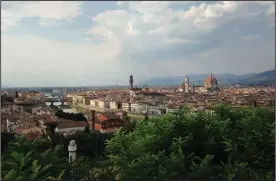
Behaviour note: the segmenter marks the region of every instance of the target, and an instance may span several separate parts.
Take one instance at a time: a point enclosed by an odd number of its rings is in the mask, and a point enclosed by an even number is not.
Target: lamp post
[[[68,144],[69,159],[69,163],[74,162],[72,161],[76,160],[76,154],[77,146],[75,141],[73,140],[71,140],[69,146]]]

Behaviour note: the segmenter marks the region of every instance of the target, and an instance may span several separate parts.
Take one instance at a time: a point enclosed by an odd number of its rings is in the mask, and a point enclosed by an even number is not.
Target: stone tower
[[[76,160],[76,154],[77,146],[75,141],[73,140],[71,140],[69,146],[68,144],[69,159],[69,163],[74,162],[72,161]]]
[[[133,75],[130,75],[129,81],[130,85],[130,89],[133,89],[133,85],[134,81],[133,79]]]
[[[92,131],[95,131],[95,127],[96,115],[96,111],[95,110],[91,110],[91,127]]]
[[[185,92],[189,92],[189,88],[190,86],[189,81],[189,77],[186,77],[185,80]]]
[[[15,97],[18,98],[19,98],[17,90],[15,93]]]

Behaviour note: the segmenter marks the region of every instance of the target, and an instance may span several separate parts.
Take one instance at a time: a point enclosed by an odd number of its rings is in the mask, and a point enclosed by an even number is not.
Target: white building
[[[41,107],[36,107],[38,108],[33,108],[32,110],[32,114],[41,115],[52,115],[52,112],[48,109]]]
[[[178,111],[178,109],[172,108],[167,108],[166,111],[166,113],[174,113]]]
[[[122,103],[122,109],[125,111],[129,112],[131,109],[131,104],[129,103]]]
[[[113,101],[110,101],[109,105],[110,107],[110,109],[117,109],[118,107],[117,106],[117,102]]]
[[[10,111],[10,113],[14,111],[17,112],[23,113],[24,112],[23,107],[24,106],[13,105],[9,105],[11,106],[5,106],[1,107],[1,112],[6,113],[4,112],[9,113]]]
[[[161,115],[162,113],[162,111],[159,106],[150,105],[148,108],[148,113],[151,115]]]
[[[97,107],[98,105],[98,101],[96,100],[90,100],[90,105],[93,107]]]
[[[138,106],[138,112],[141,113],[147,113],[149,110],[149,105],[145,103],[139,103]]]
[[[101,109],[108,108],[109,106],[108,102],[104,101],[98,101],[98,107],[103,108]]]
[[[73,104],[82,104],[83,102],[83,96],[76,96],[72,98]]]
[[[67,122],[59,122],[55,130],[58,133],[64,134],[62,133],[68,134],[73,133],[77,131],[84,131],[85,127],[89,125],[84,121],[69,121]]]
[[[139,108],[139,104],[137,103],[131,103],[131,112],[138,112]]]
[[[90,105],[90,101],[94,99],[94,97],[88,96],[84,96],[82,99],[82,104],[85,105]]]
[[[6,122],[6,128],[8,132],[12,132],[23,127],[23,121],[12,121],[7,119]]]

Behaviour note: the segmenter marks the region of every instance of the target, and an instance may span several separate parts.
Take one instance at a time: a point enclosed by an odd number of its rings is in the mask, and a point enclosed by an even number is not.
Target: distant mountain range
[[[231,84],[231,85],[235,84],[248,85],[264,85],[275,84],[275,69],[267,71],[263,72],[257,73],[252,73],[240,75],[228,74],[214,74],[214,76],[217,80],[219,84]],[[186,76],[169,76],[167,77],[152,78],[142,83],[142,85],[172,85],[172,86],[176,85],[180,85],[184,80]],[[194,85],[201,85],[203,84],[205,79],[210,75],[208,74],[201,74],[197,75],[186,75],[190,78],[190,83]]]

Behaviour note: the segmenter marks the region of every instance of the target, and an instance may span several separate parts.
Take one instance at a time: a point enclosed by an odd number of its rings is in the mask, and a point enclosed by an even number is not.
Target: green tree
[[[136,126],[132,132],[127,132],[122,129],[119,130],[112,139],[108,141],[107,148],[111,165],[115,170],[114,177],[119,175],[119,179],[164,179],[168,180],[183,179],[190,179],[194,180],[207,179],[224,179],[228,180],[243,179],[256,180],[260,179],[269,180],[274,178],[274,164],[272,161],[274,158],[274,135],[275,131],[274,124],[275,117],[273,111],[266,109],[257,108],[251,109],[233,109],[227,105],[217,105],[214,114],[203,112],[194,113],[184,106],[174,115],[168,115],[158,118],[152,118],[147,121],[137,121]]]
[[[84,130],[84,133],[88,133],[89,135],[90,131],[89,126],[86,126]]]
[[[28,180],[51,179],[55,178],[60,180],[63,176],[64,172],[68,168],[65,157],[60,157],[59,153],[61,148],[57,147],[53,149],[49,149],[45,150],[47,148],[41,149],[41,145],[46,143],[49,147],[49,142],[44,139],[38,139],[34,141],[25,139],[24,137],[20,137],[10,143],[9,144],[9,152],[1,156],[1,174],[3,180],[21,180],[23,179]]]

